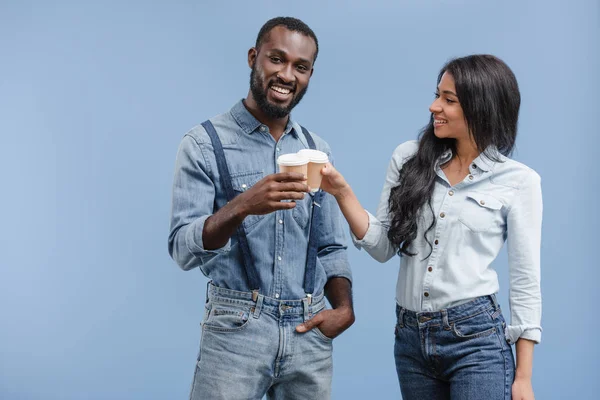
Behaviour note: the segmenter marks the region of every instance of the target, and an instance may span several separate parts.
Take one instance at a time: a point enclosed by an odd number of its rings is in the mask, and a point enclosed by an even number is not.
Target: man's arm
[[[176,161],[172,199],[171,226],[168,244],[169,253],[183,270],[188,270],[207,262],[218,254],[229,251],[228,241],[247,214],[266,214],[279,209],[287,209],[295,207],[295,200],[302,199],[308,188],[304,182],[305,177],[300,174],[284,173],[269,175],[248,190],[236,197],[230,202],[213,214],[213,206],[215,199],[215,184],[207,172],[207,162],[200,148],[201,144],[190,133],[182,139]],[[281,200],[293,200],[290,202],[281,202]]]
[[[249,189],[235,198],[206,220],[202,236],[205,249],[216,249],[225,245],[246,216],[267,214],[275,211],[294,208],[296,204],[294,200],[302,200],[305,192],[308,192],[308,186],[303,182],[306,177],[299,173],[284,172],[270,175],[264,178]],[[293,200],[289,202],[284,202],[280,200]]]

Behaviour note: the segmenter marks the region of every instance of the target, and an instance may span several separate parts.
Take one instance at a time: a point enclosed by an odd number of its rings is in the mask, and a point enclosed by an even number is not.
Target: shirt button
[[[280,262],[282,260],[281,256],[279,256],[277,257]]]
[[[443,218],[445,217],[445,213],[443,211],[441,214],[440,212],[440,217]]]
[[[435,245],[438,245],[439,241],[436,239],[434,242]]]
[[[246,184],[242,184],[241,187],[245,189],[246,187],[247,189],[247,185]]]
[[[275,299],[276,297],[278,299],[280,296],[277,292],[275,295]]]
[[[485,201],[483,200],[481,200],[480,203],[481,205],[485,205]]]
[[[473,175],[469,175],[469,179],[472,180],[473,180]]]
[[[424,295],[425,297],[429,297],[429,293],[427,292],[425,292]]]
[[[277,148],[276,151],[279,152],[282,150],[279,148]]]
[[[263,125],[261,125],[260,130],[261,131],[263,132],[266,131],[266,127]]]
[[[451,196],[453,196],[454,192],[454,191],[451,190],[447,193]]]
[[[432,267],[430,267],[432,266],[428,267],[428,271],[431,272],[432,272]]]
[[[280,218],[278,222],[280,223],[278,224],[283,224],[283,220],[281,219]]]
[[[476,164],[472,164],[472,168],[475,169],[477,168],[477,165]]]

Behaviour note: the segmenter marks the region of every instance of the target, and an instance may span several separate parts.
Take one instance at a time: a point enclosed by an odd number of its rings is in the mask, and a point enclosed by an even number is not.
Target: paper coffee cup
[[[278,157],[277,162],[279,166],[281,172],[296,172],[301,173],[305,176],[307,176],[308,170],[308,166],[309,160],[307,156],[302,155],[295,153],[291,153],[289,154],[285,154]]]
[[[307,171],[308,182],[307,183],[311,192],[317,192],[319,189],[321,184],[322,178],[321,170],[329,160],[327,154],[323,152],[318,150],[308,149],[301,149],[297,154],[307,157],[309,160]]]

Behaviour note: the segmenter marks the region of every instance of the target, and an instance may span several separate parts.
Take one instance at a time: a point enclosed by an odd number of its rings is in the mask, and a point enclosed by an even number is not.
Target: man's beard
[[[291,111],[301,100],[305,94],[308,88],[308,85],[299,92],[295,92],[289,105],[284,107],[273,104],[268,101],[266,92],[264,88],[266,84],[256,69],[256,63],[252,68],[250,78],[250,87],[253,97],[261,111],[268,117],[274,119],[280,119],[289,115]],[[273,83],[279,83],[281,86],[289,88],[289,85],[280,80],[276,80],[278,81]],[[266,90],[270,90],[268,87]]]

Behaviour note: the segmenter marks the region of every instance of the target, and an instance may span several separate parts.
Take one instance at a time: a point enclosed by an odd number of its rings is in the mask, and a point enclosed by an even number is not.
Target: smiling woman
[[[397,284],[397,321],[395,347],[396,367],[403,399],[455,399],[472,398],[505,399],[534,400],[531,382],[533,345],[541,340],[540,249],[542,211],[540,176],[525,165],[508,158],[516,138],[520,96],[515,76],[505,63],[492,55],[473,55],[452,60],[444,66],[438,76],[436,98],[430,107],[431,117],[419,140],[400,144],[392,156],[376,217],[365,211],[340,173],[332,167],[327,168],[322,187],[335,196],[352,230],[354,243],[382,263],[396,254],[402,255]],[[506,241],[508,245],[512,316],[519,324],[507,325],[496,299],[499,286],[497,274],[491,266]],[[517,342],[517,372],[510,345]]]

